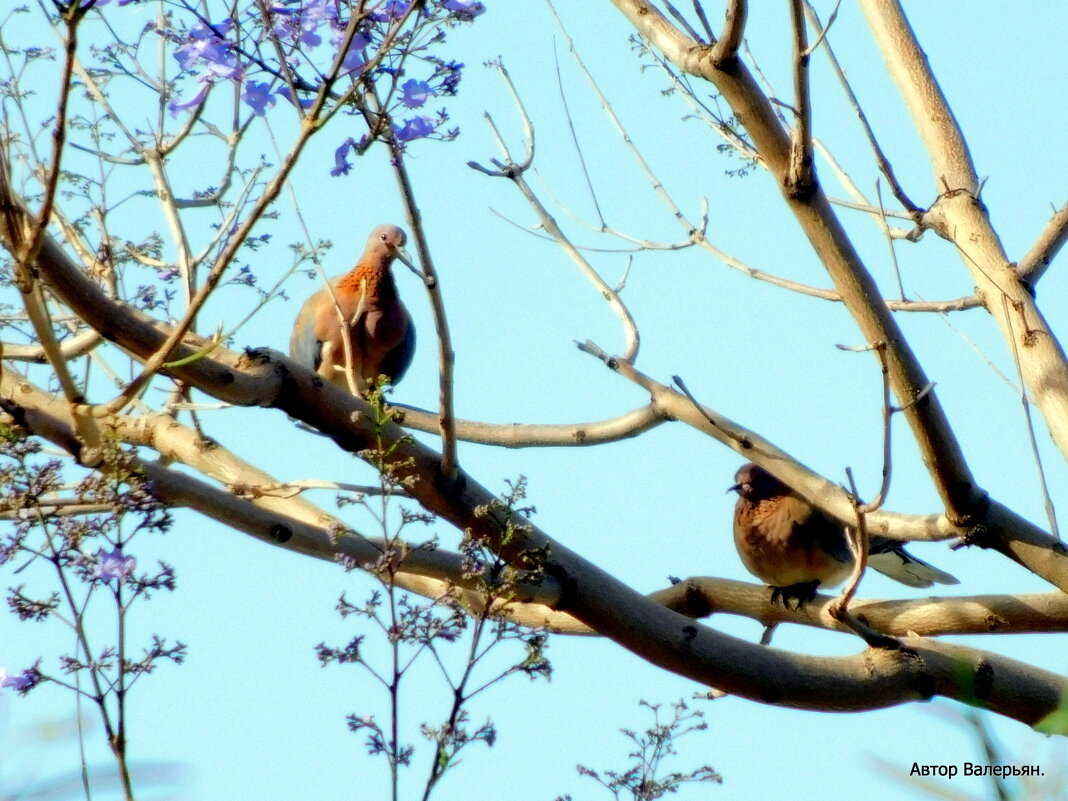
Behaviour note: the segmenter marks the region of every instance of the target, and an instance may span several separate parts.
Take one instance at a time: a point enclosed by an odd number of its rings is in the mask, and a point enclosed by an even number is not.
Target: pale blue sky
[[[594,219],[558,96],[554,42],[577,132],[609,223],[639,238],[676,242],[684,236],[636,169],[572,63],[544,4],[493,0],[475,25],[450,33],[448,56],[468,64],[459,95],[446,104],[462,135],[452,144],[415,142],[408,161],[446,298],[456,353],[456,411],[461,417],[498,422],[564,422],[606,418],[646,402],[642,392],[575,349],[572,340],[590,338],[612,353],[623,350],[620,325],[559,249],[518,230],[490,210],[529,226],[534,215],[508,182],[474,173],[465,164],[499,155],[480,116],[488,109],[521,153],[512,102],[485,60],[502,55],[536,125],[538,175],[575,214]],[[364,755],[363,738],[344,730],[348,712],[385,714],[385,697],[353,667],[319,669],[312,649],[322,639],[338,645],[356,631],[331,611],[342,591],[359,600],[374,581],[258,543],[191,514],[179,513],[173,531],[137,554],[144,564],[161,557],[176,567],[179,589],[142,607],[133,627],[180,639],[191,646],[185,666],[163,666],[131,695],[131,758],[187,765],[189,799],[385,799],[385,765]],[[696,396],[837,480],[852,465],[864,489],[875,491],[880,468],[880,382],[873,358],[834,349],[861,339],[846,309],[758,283],[697,252],[639,254],[623,294],[644,336],[638,367],[664,382],[680,373]],[[729,537],[733,497],[723,493],[741,461],[733,453],[684,426],[667,424],[635,440],[595,448],[516,451],[460,444],[461,465],[487,487],[526,474],[539,524],[554,537],[643,592],[664,587],[668,576],[712,575],[749,580]],[[1007,14],[1001,5],[959,1],[905,6],[968,139],[980,175],[990,176],[982,193],[1010,256],[1019,259],[1064,197],[1068,10],[1055,3]],[[576,800],[608,797],[573,767],[622,768],[628,743],[616,730],[648,723],[638,699],[667,704],[704,688],[646,664],[608,641],[558,638],[548,648],[555,670],[551,684],[513,678],[473,705],[475,722],[491,714],[500,735],[493,749],[474,746],[434,797],[546,801],[569,792]],[[682,741],[680,769],[708,763],[724,774],[724,784],[680,792],[680,800],[914,798],[869,765],[869,754],[903,765],[981,761],[975,743],[930,704],[846,716],[801,712],[731,698],[697,703],[711,729]],[[562,1],[557,6],[584,57],[636,143],[679,205],[695,219],[707,197],[714,244],[761,269],[824,286],[828,281],[766,173],[732,179],[715,137],[675,97],[662,97],[663,74],[641,70],[623,17],[608,2]],[[944,403],[978,480],[996,497],[1045,526],[1018,398],[952,329],[936,317],[898,315]],[[333,239],[327,272],[344,272],[372,226],[404,217],[381,151],[366,156],[348,178],[329,179],[333,147],[352,132],[341,118],[311,146],[295,176],[295,188],[312,236]],[[934,199],[930,168],[858,9],[844,3],[830,38],[901,181],[921,206]],[[312,478],[371,483],[371,469],[270,410],[228,410],[205,414],[207,432],[282,479]],[[876,177],[861,134],[819,54],[814,60],[815,129],[870,197]],[[998,555],[932,544],[913,550],[962,578],[948,593],[1042,591],[1044,584]],[[952,247],[929,233],[921,243],[897,248],[906,290],[930,299],[968,294],[972,286]],[[399,270],[397,279],[420,330],[420,349],[395,399],[426,408],[437,402],[437,371],[431,313],[414,276]],[[769,80],[789,99],[788,6],[759,2],[750,11],[748,42]],[[937,502],[904,425],[897,426],[891,509],[934,512]],[[59,626],[20,624],[0,615],[1,662],[13,670],[70,646]],[[40,721],[72,714],[70,694],[44,686],[24,700],[0,695],[0,720],[9,743]],[[26,744],[0,761],[0,777],[71,770],[78,764],[72,745]],[[959,640],[1064,672],[1060,636],[964,638]],[[239,333],[237,345],[285,348],[297,302],[274,303]],[[895,283],[878,227],[855,212],[840,212],[865,260],[889,294]],[[300,238],[288,199],[282,198],[279,221],[264,224],[278,242],[254,260],[266,285],[290,264],[283,244]],[[774,644],[810,653],[851,654],[861,649],[854,638],[782,627]],[[1006,373],[1013,365],[987,314],[976,310],[950,318]],[[1000,740],[1029,761],[1052,766],[1051,744],[1014,722],[991,721]],[[415,675],[402,706],[409,736],[444,695]],[[1062,265],[1056,263],[1037,292],[1055,331],[1067,324]],[[248,295],[229,288],[201,317],[206,332],[221,318],[233,323]],[[1064,498],[1065,464],[1039,431],[1054,500]],[[910,597],[917,593],[871,575],[861,589],[865,596]],[[591,260],[613,284],[627,261],[619,254],[595,254]],[[710,625],[756,640],[757,623],[717,617]],[[599,242],[554,207],[553,212],[582,245]],[[301,300],[315,285],[298,276],[287,290]],[[290,135],[291,118],[271,116],[280,143]],[[445,524],[436,526],[444,547],[455,547],[459,535]],[[982,783],[957,777],[954,788],[988,794]],[[258,131],[245,160],[272,147]],[[819,170],[832,195],[844,195],[823,163]],[[115,7],[106,12],[120,18],[149,12]],[[91,732],[89,749],[104,758],[97,731]],[[341,512],[362,528],[369,523],[351,508]],[[412,776],[423,779],[425,749]]]

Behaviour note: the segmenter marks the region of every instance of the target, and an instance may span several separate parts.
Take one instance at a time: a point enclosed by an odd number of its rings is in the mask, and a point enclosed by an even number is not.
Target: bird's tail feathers
[[[959,579],[909,554],[901,547],[879,553],[869,553],[868,564],[879,572],[907,586],[918,588],[927,588],[935,584],[959,584]]]

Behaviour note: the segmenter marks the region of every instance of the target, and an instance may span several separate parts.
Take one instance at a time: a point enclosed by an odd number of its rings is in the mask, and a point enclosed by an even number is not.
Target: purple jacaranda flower
[[[196,25],[189,31],[190,40],[175,50],[174,56],[183,70],[191,70],[198,66],[206,67],[207,73],[205,78],[210,80],[216,77],[239,80],[243,72],[238,62],[236,55],[224,38],[232,25],[232,20],[228,19],[212,27],[205,25]]]
[[[444,8],[454,12],[467,18],[472,18],[482,13],[486,10],[484,4],[475,0],[445,0],[444,4]]]
[[[299,15],[299,10],[287,7],[280,3],[272,3],[267,8],[268,15],[272,21],[272,32],[280,38],[287,38],[293,34],[293,19]],[[251,7],[247,12],[250,18],[258,18],[260,13],[258,7]]]
[[[375,8],[370,11],[369,15],[372,20],[379,22],[388,22],[402,17],[408,10],[411,5],[411,0],[386,0]]]
[[[341,175],[347,175],[353,166],[346,159],[349,149],[356,145],[355,140],[350,137],[342,143],[340,147],[335,151],[335,168],[330,171],[330,175],[334,177]]]
[[[212,39],[223,40],[233,28],[235,24],[234,19],[228,17],[218,23],[210,24],[205,24],[199,23],[190,28],[189,35],[191,39]]]
[[[92,571],[93,577],[101,580],[122,579],[130,575],[136,566],[136,559],[132,556],[123,556],[121,549],[117,547],[109,553],[100,548],[97,554],[97,564],[93,566]]]
[[[302,43],[310,47],[315,47],[322,43],[322,38],[317,31],[323,21],[332,21],[336,19],[336,9],[330,4],[330,0],[311,0],[298,8],[289,8],[276,4],[269,9],[274,16],[272,28],[275,35],[280,39],[291,40],[299,39]]]
[[[403,94],[400,100],[406,108],[417,108],[423,106],[427,101],[430,96],[437,95],[427,82],[418,80],[413,78],[405,82],[401,87]]]
[[[249,105],[257,116],[263,116],[267,108],[274,106],[276,101],[272,94],[268,83],[250,80],[245,84],[243,98],[244,102]]]
[[[210,88],[211,84],[207,82],[199,83],[200,88],[196,95],[189,100],[183,103],[179,103],[177,99],[172,100],[168,105],[168,109],[172,117],[177,117],[179,111],[183,111],[198,105],[204,101]]]
[[[316,47],[322,43],[322,38],[317,32],[320,23],[302,16],[300,23],[300,31],[299,38],[302,43],[310,47]]]
[[[0,681],[0,688],[12,688],[19,692],[24,692],[32,688],[36,683],[37,675],[36,671],[32,669],[28,669],[15,676],[7,676],[6,668],[2,668],[4,676]]]
[[[336,23],[337,19],[337,10],[334,0],[305,0],[301,7],[300,24],[301,31],[300,38],[303,43],[309,46],[316,46],[322,42],[321,36],[316,32],[323,22]]]
[[[460,62],[452,61],[439,63],[435,71],[433,78],[438,80],[438,93],[444,95],[455,95],[462,77],[464,64]]]
[[[280,87],[276,92],[276,94],[280,95],[294,105],[298,105],[294,101],[293,94],[288,84],[287,84]],[[299,99],[299,104],[302,108],[307,109],[313,105],[314,101],[311,97],[303,97]]]
[[[359,70],[365,64],[366,60],[363,54],[364,49],[369,46],[370,40],[362,34],[355,34],[352,39],[348,50],[342,62],[342,67],[343,71],[348,72]],[[335,48],[339,48],[342,42],[343,37],[339,36],[331,37],[330,44]]]
[[[432,133],[434,129],[433,119],[421,115],[405,119],[403,126],[399,126],[395,123],[392,125],[393,133],[396,139],[401,142],[406,142],[425,137]]]
[[[202,79],[211,80],[215,78],[231,79],[239,81],[245,73],[238,63],[236,55],[228,50],[223,56],[217,59],[205,59],[202,65],[208,69]]]
[[[230,283],[241,284],[251,287],[255,287],[257,282],[257,278],[252,272],[250,267],[246,265],[241,267],[238,274],[230,280]],[[256,241],[260,241],[251,239],[248,242]],[[271,235],[263,235],[268,237]]]

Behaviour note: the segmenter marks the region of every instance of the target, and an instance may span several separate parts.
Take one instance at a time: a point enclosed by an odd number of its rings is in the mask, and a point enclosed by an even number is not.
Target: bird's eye
[[[385,242],[386,241],[388,240],[388,236],[385,232],[380,235],[381,240]]]

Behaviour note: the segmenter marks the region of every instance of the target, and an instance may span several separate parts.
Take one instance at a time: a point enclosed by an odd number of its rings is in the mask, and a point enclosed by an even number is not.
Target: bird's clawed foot
[[[813,580],[783,587],[771,587],[771,603],[775,605],[781,598],[784,608],[790,609],[790,599],[796,600],[794,609],[799,610],[807,603],[815,598],[819,584],[819,580]]]

